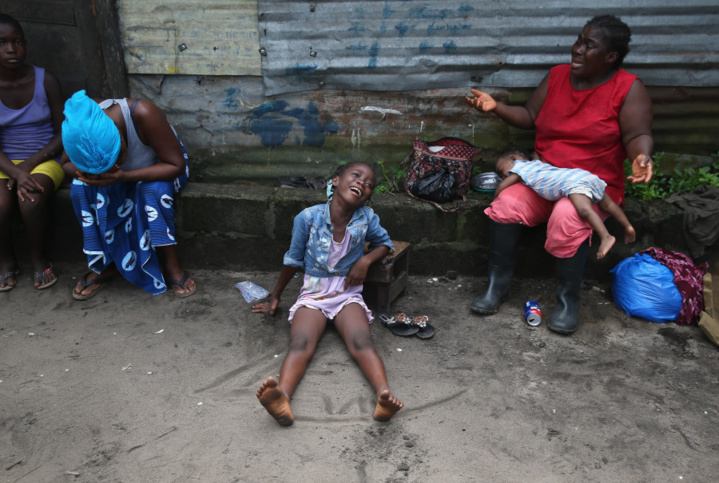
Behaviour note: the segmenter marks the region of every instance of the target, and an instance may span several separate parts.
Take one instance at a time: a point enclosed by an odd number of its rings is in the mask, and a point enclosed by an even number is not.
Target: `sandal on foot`
[[[17,277],[21,274],[19,269],[14,271],[9,271],[2,275],[0,275],[0,281],[2,281],[3,285],[0,289],[0,292],[4,292],[12,290],[16,285],[17,281]],[[12,280],[12,285],[10,285],[9,280]]]
[[[435,328],[428,323],[428,317],[423,315],[419,316],[411,317],[411,326],[419,328],[416,334],[419,338],[426,339],[431,338],[435,333]]]
[[[175,295],[179,298],[184,298],[189,296],[195,293],[196,289],[196,285],[190,290],[184,293],[180,293],[175,287],[177,286],[181,290],[185,290],[184,287],[185,282],[189,279],[189,272],[185,270],[183,276],[181,280],[167,280],[171,289],[172,289]]]
[[[56,273],[52,264],[50,264],[50,267],[41,272],[34,272],[34,284],[39,284],[35,286],[36,289],[41,290],[46,289],[54,285],[58,280]],[[48,282],[43,284],[43,281],[50,277],[52,279]]]
[[[379,314],[378,317],[384,326],[388,328],[394,335],[401,336],[408,336],[415,335],[419,330],[419,326],[412,326],[410,323],[410,319],[406,317],[402,312],[395,317],[391,317],[387,314]]]
[[[82,288],[79,292],[74,289],[72,295],[74,299],[79,300],[87,300],[95,296],[99,292],[113,279],[109,276],[100,276],[88,282],[87,277],[92,273],[86,273],[82,278],[81,282],[82,284]],[[98,287],[90,293],[86,294],[80,293],[87,288],[96,284]]]

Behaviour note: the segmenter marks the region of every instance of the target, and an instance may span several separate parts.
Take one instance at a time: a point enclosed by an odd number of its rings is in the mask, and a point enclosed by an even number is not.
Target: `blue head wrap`
[[[106,172],[116,163],[121,146],[120,134],[114,122],[103,111],[98,104],[87,96],[85,91],[81,90],[75,93],[71,98],[66,101],[64,111],[65,119],[62,124],[62,139],[64,148],[73,164],[81,171],[92,174],[100,174]]]

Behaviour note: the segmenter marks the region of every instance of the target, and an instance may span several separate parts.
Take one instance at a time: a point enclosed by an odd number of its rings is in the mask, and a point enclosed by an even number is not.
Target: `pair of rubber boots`
[[[515,266],[515,246],[521,234],[522,224],[508,224],[498,223],[490,220],[489,284],[486,293],[475,298],[471,305],[471,310],[481,314],[496,314],[501,303],[505,301],[509,293],[509,289]],[[577,252],[572,258],[556,258],[556,269],[558,280],[558,285],[556,294],[557,304],[548,321],[548,326],[551,330],[564,334],[570,334],[577,330],[578,324],[577,315],[579,307],[581,285],[588,247],[588,242],[584,241],[580,246]]]

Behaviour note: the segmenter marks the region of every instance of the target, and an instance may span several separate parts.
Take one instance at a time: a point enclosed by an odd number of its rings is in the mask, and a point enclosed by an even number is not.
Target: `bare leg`
[[[57,277],[51,272],[45,270],[52,266],[45,255],[45,251],[49,205],[49,201],[54,191],[54,185],[51,178],[43,174],[36,174],[32,177],[42,185],[45,191],[33,193],[34,203],[28,199],[19,202],[19,208],[27,233],[32,263],[34,272],[43,274],[43,278],[35,281],[35,287],[52,282]]]
[[[294,418],[290,405],[290,401],[295,390],[306,370],[307,366],[326,327],[327,321],[323,314],[317,310],[301,306],[295,313],[290,332],[290,345],[280,370],[280,381],[270,377],[261,385],[256,394],[260,402],[271,415],[283,426],[293,425]]]
[[[184,271],[181,267],[178,259],[176,245],[166,245],[157,247],[159,253],[161,253],[163,258],[163,264],[165,277],[170,280],[181,281],[184,275]],[[172,288],[179,297],[193,292],[196,286],[194,280],[189,276],[181,288],[176,285],[168,288]]]
[[[605,257],[608,252],[616,242],[616,238],[609,233],[599,215],[593,210],[591,200],[586,196],[582,194],[570,194],[569,197],[576,209],[580,217],[591,225],[592,229],[596,232],[600,239],[600,245],[597,254],[597,259],[601,259]]]
[[[14,210],[17,205],[17,195],[15,190],[8,190],[7,185],[7,180],[0,180],[0,276],[10,272],[16,272],[18,267],[15,258],[12,233],[12,215]],[[4,282],[0,279],[0,288],[4,288],[6,285],[15,287],[16,279],[12,277]]]
[[[374,389],[376,396],[376,406],[373,418],[378,421],[387,421],[404,406],[398,399],[390,393],[384,365],[372,342],[368,321],[364,311],[360,305],[352,303],[343,308],[335,319],[336,328],[346,345],[351,355],[357,362],[361,370]]]

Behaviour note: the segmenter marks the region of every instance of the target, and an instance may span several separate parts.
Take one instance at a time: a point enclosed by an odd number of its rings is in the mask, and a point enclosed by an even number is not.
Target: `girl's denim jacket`
[[[394,246],[387,232],[380,224],[378,215],[369,207],[363,206],[356,210],[347,226],[347,231],[351,236],[351,245],[348,253],[338,261],[336,266],[332,270],[326,265],[333,234],[328,201],[326,205],[318,205],[305,209],[295,217],[290,248],[283,258],[283,265],[303,268],[307,275],[319,277],[340,276],[346,276],[353,264],[364,255],[364,248],[366,240],[370,242],[370,247],[386,246],[394,251]]]

